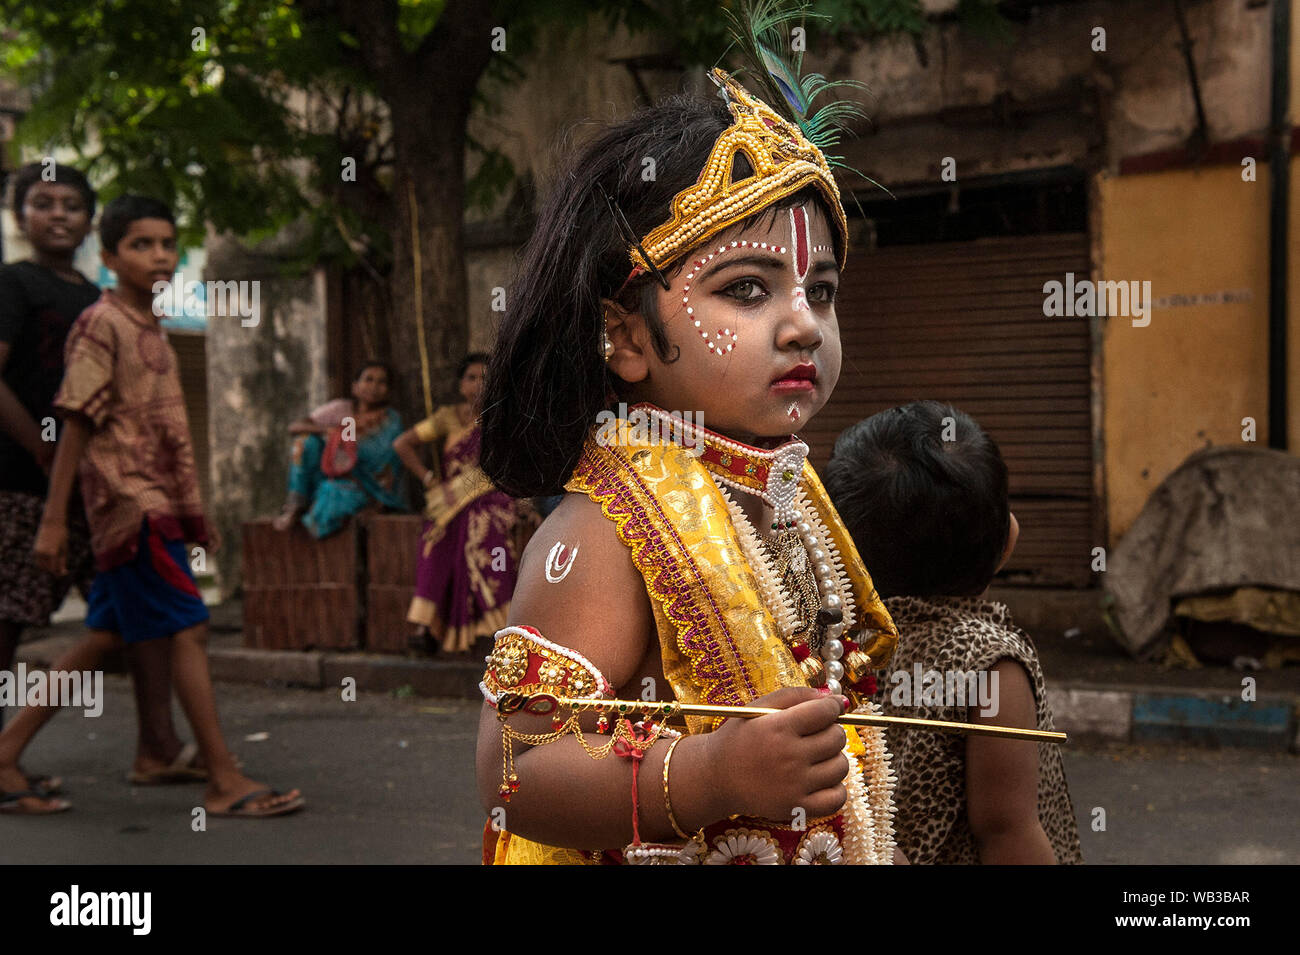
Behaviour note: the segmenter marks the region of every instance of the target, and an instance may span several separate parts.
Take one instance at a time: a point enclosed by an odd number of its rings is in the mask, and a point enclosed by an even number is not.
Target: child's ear
[[[645,352],[646,342],[644,318],[638,313],[630,312],[610,300],[603,299],[605,335],[614,347],[607,361],[608,368],[623,381],[630,383],[642,382],[648,376],[649,368]]]
[[[1007,539],[1002,557],[997,570],[1001,570],[1006,564],[1013,552],[1018,540],[1019,532],[1019,525],[1014,513],[1009,513],[1009,525]]]
[[[116,271],[115,265],[116,257],[115,251],[101,247],[100,252],[101,262],[110,270]]]

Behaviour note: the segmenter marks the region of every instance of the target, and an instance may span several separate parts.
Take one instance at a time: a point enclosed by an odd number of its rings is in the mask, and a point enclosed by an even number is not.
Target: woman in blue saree
[[[400,415],[388,405],[390,375],[386,364],[368,361],[358,372],[351,387],[352,397],[332,400],[290,426],[290,433],[295,436],[289,480],[289,494],[283,511],[275,520],[275,528],[287,531],[298,519],[318,540],[341,530],[349,516],[371,507],[395,510],[406,510],[401,478],[402,468],[391,443],[402,431]]]

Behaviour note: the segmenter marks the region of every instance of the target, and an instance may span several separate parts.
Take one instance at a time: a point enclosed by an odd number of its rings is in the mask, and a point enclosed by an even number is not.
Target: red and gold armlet
[[[631,759],[638,759],[662,737],[679,735],[663,723],[676,710],[672,702],[652,702],[640,707],[622,700],[607,709],[597,705],[597,733],[610,733],[610,741],[598,746],[591,743],[581,725],[579,710],[571,708],[565,713],[560,701],[610,698],[614,690],[598,668],[580,653],[547,640],[533,627],[513,626],[498,631],[492,652],[486,658],[487,667],[480,689],[488,705],[496,709],[501,724],[503,747],[503,773],[499,794],[505,802],[519,789],[519,779],[514,770],[514,742],[536,747],[554,742],[572,734],[592,759],[604,759],[612,753]],[[539,716],[551,716],[552,731],[548,733],[520,733],[511,728],[508,717],[520,711]],[[634,724],[629,717],[639,714],[642,718]]]

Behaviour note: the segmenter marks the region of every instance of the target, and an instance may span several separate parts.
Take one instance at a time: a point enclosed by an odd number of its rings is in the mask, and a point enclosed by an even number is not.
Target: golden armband
[[[499,630],[492,652],[486,657],[487,669],[480,687],[486,702],[496,710],[501,724],[503,748],[503,775],[499,794],[506,803],[520,787],[514,768],[514,742],[536,747],[573,735],[592,759],[603,759],[612,752],[630,759],[644,753],[665,733],[677,735],[661,723],[674,709],[672,704],[652,703],[640,708],[625,701],[612,702],[607,709],[597,703],[597,733],[610,733],[609,741],[597,747],[588,740],[580,724],[579,709],[565,704],[611,697],[614,690],[598,668],[581,654],[547,640],[534,628],[514,626]],[[552,717],[551,733],[520,733],[511,728],[508,718],[516,712]],[[625,717],[641,711],[644,719],[635,724]],[[610,715],[617,721],[610,727]]]

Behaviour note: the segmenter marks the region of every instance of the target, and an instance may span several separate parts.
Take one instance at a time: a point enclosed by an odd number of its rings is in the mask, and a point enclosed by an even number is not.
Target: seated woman
[[[494,488],[478,467],[481,434],[478,420],[487,355],[473,352],[462,361],[458,370],[460,404],[440,406],[434,414],[399,436],[393,446],[403,463],[426,487],[426,521],[417,558],[415,594],[407,618],[419,627],[412,646],[430,651],[462,652],[470,650],[477,636],[490,636],[504,626],[515,581],[517,552],[513,534],[517,519],[515,500]],[[416,446],[436,442],[435,460],[441,471],[424,467]]]
[[[390,373],[386,364],[370,360],[361,367],[351,384],[352,397],[333,400],[314,410],[309,416],[293,423],[288,430],[295,436],[289,480],[289,494],[282,512],[273,523],[278,530],[287,530],[299,519],[312,535],[322,539],[340,530],[349,516],[369,508],[406,509],[400,483],[401,471],[391,443],[402,430],[399,413],[388,406]]]

